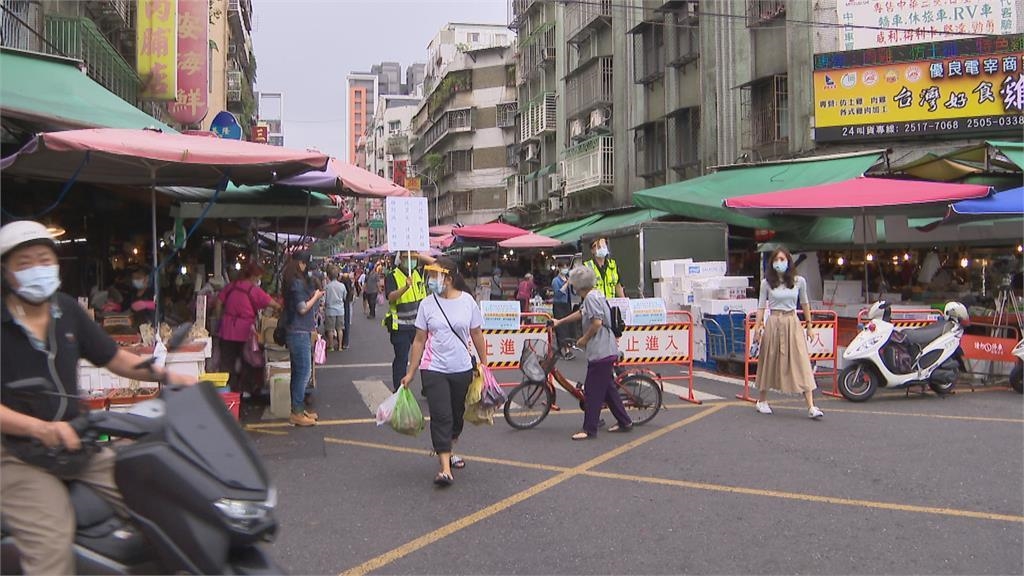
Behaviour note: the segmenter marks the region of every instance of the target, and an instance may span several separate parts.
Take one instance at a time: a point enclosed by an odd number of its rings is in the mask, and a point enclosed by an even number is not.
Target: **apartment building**
[[[276,146],[285,146],[284,121],[284,94],[279,92],[261,92],[257,92],[258,112],[258,122],[267,126],[267,143]]]
[[[509,160],[509,151],[514,148],[517,99],[513,50],[510,44],[512,35],[507,28],[491,25],[449,24],[431,41],[424,85],[428,89],[412,121],[415,141],[410,152],[415,173],[422,176],[429,200],[430,224],[453,223],[474,224],[493,220],[508,209],[507,180],[514,172]]]
[[[349,162],[358,165],[363,165],[361,156],[365,151],[357,151],[360,146],[360,138],[368,135],[373,126],[373,118],[380,96],[413,96],[421,94],[426,65],[422,63],[414,63],[406,68],[403,82],[402,66],[396,62],[383,62],[372,65],[369,72],[352,72],[347,77],[347,121],[348,135],[347,139]]]

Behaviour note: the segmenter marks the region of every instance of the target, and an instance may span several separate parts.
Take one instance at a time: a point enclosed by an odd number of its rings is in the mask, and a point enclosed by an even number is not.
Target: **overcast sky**
[[[254,47],[257,63],[257,90],[284,93],[284,125],[286,146],[294,148],[315,147],[335,157],[345,159],[346,127],[344,121],[346,106],[344,88],[346,74],[355,71],[368,71],[371,65],[385,61],[398,61],[404,69],[409,63],[425,61],[427,45],[443,24],[450,22],[507,24],[507,0],[253,0]]]

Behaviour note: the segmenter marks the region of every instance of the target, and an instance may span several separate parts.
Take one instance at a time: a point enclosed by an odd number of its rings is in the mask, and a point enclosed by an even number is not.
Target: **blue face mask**
[[[37,266],[18,271],[11,272],[19,286],[14,290],[19,296],[30,303],[37,304],[44,302],[52,296],[60,286],[59,265],[50,265],[48,266]]]
[[[436,279],[432,278],[427,280],[427,284],[428,290],[434,294],[441,295],[444,291],[444,285]]]
[[[784,260],[779,261],[775,261],[772,265],[775,271],[781,274],[786,272],[788,269],[788,261]]]
[[[596,256],[601,258],[605,258],[609,256],[609,251],[607,247],[599,247],[596,251]]]

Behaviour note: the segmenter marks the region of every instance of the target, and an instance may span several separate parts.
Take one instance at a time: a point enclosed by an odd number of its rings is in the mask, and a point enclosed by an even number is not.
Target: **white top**
[[[798,304],[804,305],[809,303],[805,278],[801,276],[795,276],[794,287],[789,289],[783,281],[777,288],[772,289],[767,280],[762,280],[760,291],[758,307],[763,310],[766,306],[769,310],[785,311],[796,311]]]
[[[420,302],[415,323],[415,328],[428,332],[429,336],[420,367],[424,369],[449,374],[469,371],[472,367],[469,346],[471,342],[470,333],[472,329],[481,328],[483,323],[482,315],[476,302],[470,294],[462,292],[457,298],[451,299],[430,295]],[[449,327],[449,321],[455,332]]]

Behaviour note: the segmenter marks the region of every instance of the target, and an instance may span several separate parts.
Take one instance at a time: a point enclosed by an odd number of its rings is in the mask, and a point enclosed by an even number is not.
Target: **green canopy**
[[[987,141],[988,145],[997,149],[1020,169],[1024,171],[1024,143],[1020,142],[996,141]]]
[[[0,55],[0,98],[4,116],[19,117],[43,124],[50,128],[63,129],[99,127],[114,128],[137,128],[156,127],[169,132],[175,131],[109,91],[79,70],[80,61],[8,50],[1,50]]]
[[[913,246],[927,246],[939,243],[949,243],[954,237],[956,243],[966,245],[1000,245],[1019,241],[1022,219],[989,219],[955,225],[940,226],[939,229],[929,231],[919,239],[894,241],[888,241],[884,219],[875,219],[877,241],[862,244],[855,235],[855,218],[827,217],[810,219],[798,228],[781,232],[770,242],[760,245],[759,251],[770,251],[781,245],[793,250],[826,249],[857,249],[863,246],[870,248],[899,248]],[[934,218],[907,218],[907,226],[911,229],[921,229],[936,223]]]
[[[779,228],[788,224],[785,219],[771,219],[746,216],[723,207],[723,200],[729,198],[798,188],[848,180],[861,175],[881,158],[882,152],[875,150],[852,154],[756,165],[721,167],[717,172],[696,178],[636,192],[633,197],[634,204],[693,219],[725,223],[750,228]]]
[[[307,199],[309,208],[308,215],[313,218],[336,217],[341,215],[342,211],[329,196],[316,192],[309,192],[299,188],[269,185],[259,186],[238,186],[231,184],[217,197],[217,202],[207,213],[207,218],[232,218],[251,217],[264,218],[283,217],[304,217],[307,213]],[[187,218],[195,218],[201,213],[206,203],[212,199],[215,191],[211,189],[186,187],[158,187],[157,191],[177,201],[180,205],[172,208],[172,215]]]
[[[603,214],[592,214],[582,218],[550,225],[536,230],[534,232],[541,235],[555,238],[562,234],[566,234],[575,230],[593,223],[602,218]]]
[[[566,243],[573,243],[578,241],[584,236],[592,236],[654,220],[670,214],[659,210],[647,209],[641,209],[600,215],[600,219],[588,224],[563,233],[551,236]]]

